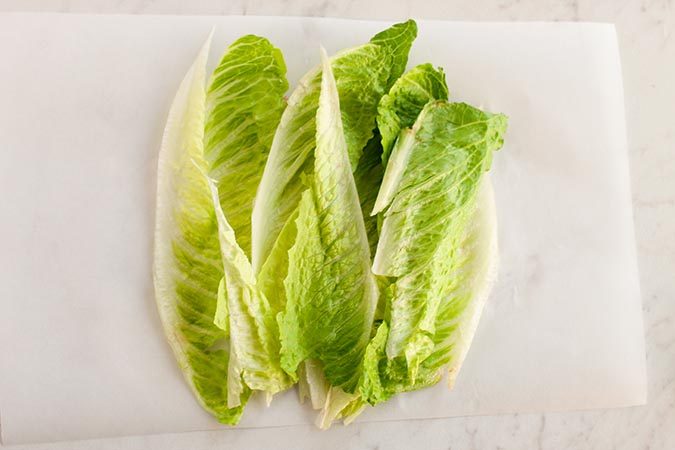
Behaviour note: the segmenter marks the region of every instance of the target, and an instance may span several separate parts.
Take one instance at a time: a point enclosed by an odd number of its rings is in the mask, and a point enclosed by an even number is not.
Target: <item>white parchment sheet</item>
[[[4,444],[223,428],[199,408],[182,379],[163,335],[154,303],[151,272],[156,160],[168,108],[179,83],[212,27],[216,26],[211,65],[215,65],[227,45],[242,34],[263,34],[284,51],[291,87],[319,58],[319,43],[330,52],[365,42],[387,23],[308,18],[128,16],[0,14],[0,425]],[[646,398],[643,330],[632,218],[620,59],[612,25],[463,23],[421,21],[408,66],[428,61],[445,68],[451,96],[510,116],[505,148],[496,154],[492,171],[500,226],[500,279],[487,305],[474,342],[453,392],[443,385],[399,397],[387,404],[364,412],[363,421],[513,412],[616,407],[644,403]],[[315,415],[290,392],[275,399],[270,409],[255,399],[246,410],[241,427],[261,427],[308,423]]]

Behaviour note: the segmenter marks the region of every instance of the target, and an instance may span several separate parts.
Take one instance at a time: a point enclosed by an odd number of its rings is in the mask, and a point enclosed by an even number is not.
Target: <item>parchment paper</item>
[[[211,28],[216,26],[211,66],[230,42],[247,32],[266,36],[284,51],[291,85],[318,60],[320,42],[331,52],[364,42],[386,23],[309,18],[118,16],[7,14],[0,16],[0,410],[2,439],[4,444],[223,428],[199,408],[185,385],[163,335],[153,299],[151,265],[156,159],[167,111],[179,83]],[[443,385],[401,397],[361,415],[364,421],[512,412],[618,407],[646,402],[643,330],[633,231],[620,60],[612,25],[572,24],[488,24],[421,21],[409,65],[430,61],[445,68],[452,99],[468,101],[511,117],[506,146],[496,155],[492,172],[498,206],[501,261],[500,280],[490,298],[473,345],[452,393]],[[315,413],[297,403],[294,391],[277,397],[269,409],[256,399],[247,408],[241,427],[281,426],[311,422]]]

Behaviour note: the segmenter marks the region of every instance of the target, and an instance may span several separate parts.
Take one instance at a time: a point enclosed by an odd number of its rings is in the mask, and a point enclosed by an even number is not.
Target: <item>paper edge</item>
[[[85,16],[96,17],[136,18],[172,18],[176,19],[191,18],[218,19],[222,18],[257,19],[291,20],[298,19],[309,19],[315,21],[372,22],[395,24],[403,20],[412,19],[419,23],[440,23],[470,25],[506,25],[511,26],[534,25],[544,25],[548,27],[552,26],[561,28],[566,27],[584,27],[611,28],[616,36],[616,26],[614,22],[591,21],[579,21],[565,20],[561,21],[527,20],[512,21],[496,20],[481,21],[477,20],[453,20],[430,18],[416,18],[412,16],[396,19],[387,19],[356,17],[316,16],[288,15],[283,16],[248,14],[187,14],[169,13],[165,14],[123,13],[100,13],[90,12],[28,11],[0,11],[0,18],[4,16],[66,16],[79,17]]]
[[[2,409],[0,409],[0,447],[11,445],[6,443],[3,437],[2,417]]]
[[[448,420],[481,417],[500,417],[514,415],[576,414],[621,409],[633,408],[646,405],[646,402],[631,402],[620,403],[607,407],[592,406],[587,408],[539,410],[535,409],[528,409],[517,411],[510,409],[505,409],[492,413],[477,413],[446,416],[442,415],[435,415],[428,417],[422,417],[390,419],[375,419],[363,420],[358,418],[352,423],[361,426],[369,424],[385,423],[408,422],[412,421],[419,422],[437,420]],[[63,440],[30,440],[19,442],[6,442],[0,438],[0,443],[4,447],[12,447],[25,445],[88,442],[118,439],[139,438],[147,436],[182,435],[195,433],[234,432],[241,430],[252,430],[289,429],[305,427],[318,433],[325,432],[318,429],[312,422],[281,425],[275,425],[259,427],[241,426],[229,427],[223,424],[218,427],[176,432],[135,433],[113,436],[87,437],[79,439]],[[347,427],[351,424],[339,426]]]
[[[631,242],[627,243],[627,249],[630,254],[632,271],[635,275],[637,294],[640,307],[640,316],[637,323],[641,337],[640,352],[642,356],[641,361],[641,382],[639,398],[637,405],[644,405],[648,403],[649,389],[649,381],[647,369],[647,344],[645,331],[644,302],[642,290],[642,280],[639,261],[638,244],[635,223],[635,206],[633,200],[633,183],[631,175],[628,125],[626,110],[624,75],[619,38],[616,26],[611,24],[611,36],[606,37],[611,41],[612,58],[616,64],[617,80],[619,87],[619,114],[621,118],[619,125],[623,127],[620,152],[623,156],[621,169],[628,181],[625,194],[628,198],[623,200],[628,204],[627,216],[631,219],[627,221],[628,235]]]

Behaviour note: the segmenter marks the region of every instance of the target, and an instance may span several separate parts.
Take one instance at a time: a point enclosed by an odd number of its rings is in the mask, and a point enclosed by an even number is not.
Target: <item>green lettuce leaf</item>
[[[388,335],[387,321],[381,323],[366,350],[359,385],[359,396],[340,412],[339,416],[348,424],[367,406],[382,403],[398,393],[424,388],[439,382],[444,372],[448,374],[447,383],[451,389],[467,353],[484,305],[496,278],[497,264],[497,244],[496,213],[491,183],[488,175],[483,175],[476,200],[476,206],[461,241],[458,252],[464,255],[462,278],[441,302],[437,316],[433,351],[420,365],[415,380],[411,380],[405,358],[388,359],[385,349]]]
[[[321,71],[318,66],[304,76],[288,100],[288,104],[275,135],[269,157],[261,180],[252,214],[252,264],[256,274],[260,272],[277,242],[280,233],[296,210],[305,187],[302,180],[302,174],[311,174],[313,167],[313,152],[315,147],[316,126],[315,121],[321,82]],[[408,52],[418,30],[413,20],[393,26],[377,35],[367,44],[339,52],[331,60],[341,103],[341,114],[351,167],[355,169],[360,159],[364,147],[373,135],[378,102],[404,70]],[[278,275],[284,267],[279,270],[270,270]]]
[[[382,403],[398,393],[424,388],[438,382],[446,370],[448,374],[448,386],[452,386],[467,353],[482,310],[495,278],[497,263],[496,213],[490,180],[485,172],[489,167],[492,153],[501,146],[506,120],[505,116],[486,113],[464,104],[453,104],[442,101],[432,101],[423,109],[413,127],[402,131],[395,145],[374,210],[384,216],[382,233],[374,266],[384,303],[384,320],[378,324],[365,353],[360,371],[358,394],[337,414],[348,424],[367,406]]]
[[[443,344],[446,351],[458,337],[452,334],[468,328],[457,325],[467,318],[465,314],[479,287],[466,281],[476,275],[471,270],[472,252],[463,248],[474,217],[483,174],[489,169],[493,152],[501,146],[507,119],[502,115],[490,114],[462,103],[436,101],[427,104],[412,128],[403,130],[393,149],[373,213],[384,212],[384,219],[373,266],[374,273],[387,280],[384,292],[387,304],[385,316],[389,329],[385,352],[391,362],[389,366],[393,385],[428,385],[438,380],[431,361],[424,363],[431,355],[440,362],[443,351],[437,347]],[[470,342],[472,336],[464,334],[461,338]]]
[[[431,100],[447,100],[448,92],[443,71],[428,64],[423,64],[415,67],[397,79],[387,94],[382,97],[379,103],[377,121],[378,129],[372,139],[368,142],[354,174],[360,198],[372,255],[375,254],[382,217],[377,215],[371,216],[384,174],[384,165],[386,165],[391,148],[402,129],[411,127],[422,109]]]
[[[384,167],[382,164],[382,154],[381,137],[377,131],[363,150],[363,154],[354,173],[354,177],[356,183],[368,238],[370,246],[371,255],[375,254],[378,238],[378,217],[369,215],[373,209],[384,173]]]
[[[452,388],[460,368],[467,354],[484,306],[496,279],[498,262],[497,227],[496,212],[493,191],[489,176],[485,174],[481,179],[475,208],[461,242],[460,247],[463,258],[459,260],[462,270],[452,288],[440,304],[436,319],[433,352],[422,364],[421,369],[429,380],[446,369],[448,374],[447,383]]]
[[[206,98],[205,156],[209,164],[209,173],[218,226],[220,245],[224,267],[224,286],[219,292],[215,323],[230,334],[230,359],[228,381],[228,403],[230,407],[238,406],[247,388],[265,392],[270,400],[272,395],[289,387],[292,381],[280,367],[278,332],[276,321],[277,308],[271,305],[257,284],[247,253],[250,243],[250,217],[257,187],[264,167],[275,130],[285,106],[283,96],[288,86],[285,76],[285,65],[280,51],[265,38],[249,35],[236,40],[227,50],[213,74]]]
[[[441,68],[435,68],[430,64],[423,64],[415,67],[399,78],[394,84],[388,94],[383,97],[378,106],[377,124],[382,137],[382,161],[386,165],[392,148],[402,129],[412,127],[423,107],[431,100],[448,100],[448,90],[445,80],[445,76]]]
[[[226,344],[228,334],[213,323],[219,286],[223,271],[217,231],[217,222],[208,183],[204,176],[207,166],[203,156],[203,141],[205,110],[205,70],[210,42],[209,38],[182,82],[172,104],[163,137],[159,158],[154,260],[154,280],[156,300],[166,335],[185,378],[201,405],[223,423],[234,424],[238,422],[249,394],[245,389],[238,407],[228,408],[228,392],[226,383],[229,363],[229,352]]]
[[[497,230],[495,205],[489,175],[483,175],[476,201],[476,206],[459,250],[466,255],[465,270],[467,274],[456,288],[441,304],[436,320],[436,332],[434,336],[434,349],[431,355],[422,362],[414,382],[409,378],[406,364],[403,358],[388,359],[385,350],[389,330],[386,322],[382,322],[367,347],[359,382],[359,395],[340,411],[337,417],[342,418],[345,424],[352,422],[366,407],[384,402],[398,393],[424,388],[439,382],[445,371],[448,387],[452,388],[460,368],[468,351],[485,303],[496,278],[497,268]]]
[[[282,366],[290,374],[296,374],[301,363],[309,360],[314,366],[319,365],[330,387],[326,395],[326,405],[329,417],[331,409],[336,409],[333,418],[351,399],[350,393],[356,390],[362,358],[369,341],[378,294],[374,278],[370,269],[370,251],[342,124],[338,91],[327,56],[322,52],[323,72],[319,103],[316,115],[316,144],[313,175],[304,177],[308,187],[302,194],[296,221],[297,236],[288,256],[288,274],[285,280],[287,299],[286,309],[279,315]]]
[[[387,86],[391,87],[393,84],[401,75],[405,70],[408,60],[408,56],[411,46],[417,35],[417,25],[412,19],[405,22],[395,24],[389,28],[378,33],[372,38],[370,42],[386,49],[387,53],[391,55],[389,75],[387,82]],[[342,100],[342,92],[340,96]]]
[[[281,51],[264,38],[248,34],[240,38],[230,46],[212,75],[206,98],[206,119],[204,137],[204,153],[209,165],[209,175],[216,181],[220,194],[220,204],[235,233],[237,241],[246,254],[250,255],[251,214],[256,193],[275,131],[285,107],[284,95],[288,88],[288,83],[285,77],[286,68]]]
[[[228,406],[233,407],[239,406],[248,389],[266,392],[269,403],[273,395],[289,387],[293,383],[280,366],[279,354],[280,350],[277,325],[275,321],[275,312],[256,283],[249,260],[235,239],[234,231],[228,222],[220,205],[218,191],[213,181],[209,180],[218,226],[218,234],[222,258],[224,265],[224,288],[220,287],[218,293],[218,303],[214,323],[230,333],[230,361],[228,369]],[[220,322],[226,317],[227,323]]]

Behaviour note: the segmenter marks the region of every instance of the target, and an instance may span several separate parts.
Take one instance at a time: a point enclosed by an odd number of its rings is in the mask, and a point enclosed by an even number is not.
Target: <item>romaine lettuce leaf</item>
[[[371,216],[384,174],[384,170],[392,147],[401,130],[412,126],[420,112],[429,101],[436,100],[447,100],[448,92],[443,71],[439,68],[435,68],[430,64],[423,64],[415,67],[397,79],[387,94],[382,97],[379,103],[377,119],[378,129],[372,139],[368,142],[354,174],[360,198],[372,254],[374,255],[379,235],[378,226],[382,218],[376,215]]]
[[[203,141],[205,109],[205,70],[211,37],[209,37],[181,84],[171,107],[159,156],[154,261],[154,279],[156,300],[166,335],[185,378],[201,405],[223,423],[234,424],[238,421],[249,393],[244,389],[239,407],[228,408],[227,376],[230,353],[226,345],[228,334],[213,323],[219,284],[224,272],[218,240],[216,219],[210,191],[204,174],[207,168],[203,155]]]
[[[453,285],[453,289],[441,302],[436,319],[433,353],[422,364],[421,370],[426,373],[429,379],[433,379],[434,373],[441,374],[444,369],[448,374],[447,383],[451,389],[468,351],[485,303],[489,295],[497,275],[498,256],[496,211],[492,185],[488,174],[484,174],[477,193],[476,206],[463,237],[460,247],[463,256],[461,274]]]
[[[219,203],[218,191],[213,181],[209,180],[218,226],[218,234],[222,258],[224,265],[224,288],[220,287],[218,293],[218,305],[213,323],[230,332],[230,360],[228,370],[228,406],[233,407],[239,406],[248,388],[267,393],[268,403],[275,394],[291,386],[291,380],[280,366],[278,332],[273,309],[257,285],[249,260],[235,240],[234,231],[228,222]],[[228,323],[220,323],[223,317],[228,319]]]
[[[383,150],[382,161],[386,165],[392,148],[402,129],[411,127],[417,118],[423,107],[431,100],[448,100],[448,90],[445,80],[445,76],[441,68],[435,68],[430,64],[422,64],[413,68],[398,79],[394,84],[387,95],[382,98],[378,106],[377,124],[382,137],[382,146]]]
[[[370,251],[342,124],[338,91],[327,56],[322,52],[322,78],[319,105],[316,115],[316,143],[313,174],[305,177],[308,188],[303,192],[296,221],[297,236],[288,256],[288,274],[285,281],[287,299],[286,308],[279,316],[282,367],[290,374],[296,374],[300,364],[308,360],[314,365],[318,365],[331,387],[326,394],[327,409],[336,408],[336,414],[352,399],[348,394],[354,392],[357,386],[361,361],[370,336],[378,294],[374,278],[370,269]]]
[[[486,113],[466,105],[433,100],[423,109],[413,127],[402,131],[396,143],[374,211],[384,216],[379,251],[374,264],[385,305],[384,320],[378,324],[365,353],[360,371],[358,394],[337,414],[348,424],[367,406],[380,403],[399,393],[423,388],[437,383],[446,370],[451,388],[470,345],[484,304],[496,275],[497,253],[496,216],[491,184],[485,171],[490,167],[491,154],[501,146],[506,120],[505,116]],[[393,345],[399,345],[399,353],[388,353]],[[410,254],[426,247],[427,251],[416,254],[416,259]]]
[[[260,272],[277,242],[280,233],[296,210],[305,187],[301,174],[312,172],[316,129],[315,119],[321,82],[321,71],[318,66],[304,76],[288,100],[288,104],[275,135],[269,157],[261,180],[252,214],[252,264],[256,274]],[[404,70],[408,52],[416,35],[417,27],[413,20],[393,26],[374,36],[368,44],[339,52],[331,60],[341,103],[341,114],[351,167],[355,169],[360,159],[364,147],[373,135],[378,102]],[[280,270],[270,270],[278,275]]]
[[[384,167],[382,163],[382,150],[380,133],[376,131],[374,135],[363,150],[363,154],[354,173],[354,176],[358,191],[367,234],[370,246],[371,255],[375,254],[378,238],[378,217],[370,214],[374,207],[375,202],[384,172]]]
[[[490,179],[486,173],[482,178],[476,200],[476,205],[457,252],[464,255],[461,281],[454,285],[454,289],[441,300],[435,322],[435,332],[433,336],[433,351],[421,364],[413,381],[410,377],[407,363],[404,357],[389,359],[386,354],[385,347],[388,326],[386,321],[379,326],[376,336],[368,346],[360,382],[361,404],[369,403],[374,405],[386,400],[397,393],[419,389],[438,383],[446,371],[448,387],[452,387],[470,345],[484,305],[496,277],[498,257],[497,253],[496,212]],[[349,420],[349,410],[340,413]]]
[[[388,281],[384,293],[387,303],[385,318],[389,327],[385,353],[396,369],[398,382],[427,385],[432,380],[418,379],[420,368],[435,351],[441,335],[457,332],[450,324],[460,322],[478,287],[466,281],[475,274],[470,271],[471,252],[462,248],[475,213],[479,189],[483,175],[489,168],[493,152],[501,146],[507,119],[502,115],[489,114],[465,104],[437,101],[426,104],[412,128],[403,130],[393,149],[373,213],[384,212],[384,218],[372,271]],[[454,339],[448,336],[440,340],[446,343]],[[471,336],[462,335],[462,339],[470,340]],[[405,375],[399,372],[405,366]]]
[[[403,73],[407,65],[410,48],[417,35],[417,26],[415,21],[411,19],[405,22],[398,23],[376,34],[370,41],[370,42],[386,49],[387,53],[391,56],[389,74],[389,78],[386,83],[389,88]],[[340,95],[342,100],[342,92]]]
[[[215,323],[230,333],[230,359],[228,381],[228,403],[230,407],[238,406],[247,388],[265,392],[270,400],[272,395],[290,386],[291,381],[280,367],[278,332],[276,321],[277,309],[272,306],[259,288],[246,253],[250,244],[250,216],[255,195],[275,130],[285,106],[283,96],[288,86],[285,76],[285,65],[280,51],[265,38],[249,35],[236,40],[227,50],[213,74],[206,98],[205,156],[209,164],[210,185],[215,208],[224,268],[224,282],[219,294]]]
[[[288,83],[285,77],[286,68],[281,51],[264,38],[248,34],[240,38],[229,47],[212,75],[206,98],[206,118],[204,138],[204,153],[209,165],[209,175],[216,181],[220,195],[220,204],[235,233],[238,244],[250,258],[251,214],[256,193],[275,131],[285,107],[284,95],[288,88]]]

